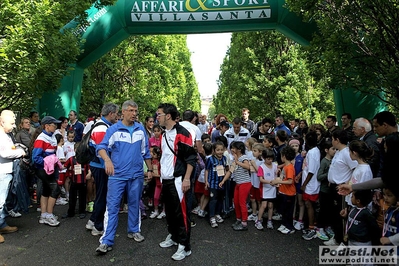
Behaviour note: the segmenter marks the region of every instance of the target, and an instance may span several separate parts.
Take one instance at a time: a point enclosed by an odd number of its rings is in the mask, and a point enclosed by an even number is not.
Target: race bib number
[[[80,164],[78,164],[74,166],[74,174],[77,175],[83,174],[82,173],[82,168]]]
[[[225,170],[223,165],[217,165],[216,168],[217,174],[220,178],[221,177],[225,176]]]

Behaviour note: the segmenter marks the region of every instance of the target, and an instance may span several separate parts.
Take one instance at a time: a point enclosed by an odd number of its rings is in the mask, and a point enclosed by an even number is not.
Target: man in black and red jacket
[[[188,130],[175,121],[178,113],[177,108],[173,104],[163,103],[158,108],[157,115],[157,119],[160,125],[165,128],[165,132],[161,135],[161,146],[162,154],[160,163],[162,186],[162,191],[169,233],[165,241],[161,242],[160,246],[164,248],[178,245],[178,249],[176,253],[172,255],[172,259],[177,260],[182,260],[191,254],[190,238],[191,230],[191,226],[187,209],[187,191],[189,191],[191,185],[190,178],[192,172],[196,164],[197,158],[197,154],[194,149],[192,137]]]

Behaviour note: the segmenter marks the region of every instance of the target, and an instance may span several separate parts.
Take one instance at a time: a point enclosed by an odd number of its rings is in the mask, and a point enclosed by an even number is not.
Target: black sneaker
[[[233,230],[238,231],[247,231],[248,229],[248,227],[243,225],[242,223],[238,224],[237,226],[233,227]]]
[[[236,227],[237,225],[241,224],[241,221],[237,220],[236,219],[235,223],[232,224],[232,228]]]
[[[60,217],[63,219],[65,219],[70,218],[75,216],[76,215],[71,215],[67,213],[64,214]]]

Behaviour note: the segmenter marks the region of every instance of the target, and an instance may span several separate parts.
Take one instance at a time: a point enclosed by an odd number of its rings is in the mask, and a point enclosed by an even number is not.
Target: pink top
[[[63,167],[61,163],[55,154],[51,154],[53,155],[46,156],[44,159],[44,169],[46,173],[46,174],[50,175],[53,173],[54,173],[55,164],[59,164],[58,165],[61,170]]]
[[[149,140],[149,144],[150,148],[152,146],[156,146],[161,147],[161,142],[160,138],[158,139],[154,138],[156,137],[151,137]]]

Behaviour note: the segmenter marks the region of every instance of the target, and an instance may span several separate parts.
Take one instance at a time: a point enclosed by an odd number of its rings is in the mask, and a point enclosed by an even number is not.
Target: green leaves
[[[140,120],[144,120],[145,116],[152,116],[161,102],[170,102],[176,104],[180,110],[190,109],[200,111],[200,100],[198,88],[192,72],[189,52],[186,43],[186,35],[161,36],[133,36],[125,40],[110,52],[92,65],[85,72],[81,104],[81,113],[87,113],[94,110],[100,110],[104,103],[110,101],[121,104],[128,99],[132,99],[138,103],[140,110]]]
[[[399,109],[399,64],[399,41],[399,22],[398,1],[390,0],[364,1],[359,0],[341,1],[331,1],[287,0],[289,8],[296,12],[304,14],[307,18],[311,18],[317,22],[319,30],[312,43],[310,52],[320,57],[320,71],[329,77],[331,88],[352,88],[369,94],[378,95],[384,90],[386,99],[392,108]]]
[[[231,119],[237,116],[241,116],[241,108],[247,107],[251,113],[251,119],[258,121],[265,117],[274,118],[276,114],[283,114],[287,119],[296,118],[303,118],[311,122],[321,122],[325,115],[333,112],[334,106],[332,100],[327,100],[328,96],[332,98],[332,93],[325,84],[324,77],[316,78],[312,70],[312,62],[316,60],[309,55],[307,51],[279,33],[270,31],[262,32],[233,33],[231,47],[221,67],[222,72],[220,76],[219,90],[214,102],[216,113],[224,113]],[[320,98],[325,100],[319,103]],[[325,99],[320,95],[326,95]]]
[[[0,89],[1,93],[0,102],[0,109],[11,109],[27,114],[36,104],[36,100],[41,98],[42,93],[54,92],[59,87],[62,77],[67,74],[69,65],[74,63],[80,52],[80,41],[74,35],[67,31],[62,35],[59,31],[65,24],[79,15],[83,17],[85,10],[89,8],[94,1],[86,0],[54,1],[33,0],[27,1],[5,0],[0,2]],[[116,1],[106,0],[101,4],[109,4]]]

